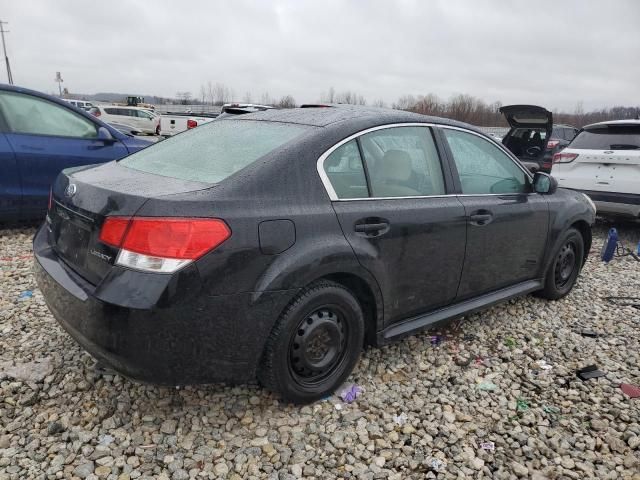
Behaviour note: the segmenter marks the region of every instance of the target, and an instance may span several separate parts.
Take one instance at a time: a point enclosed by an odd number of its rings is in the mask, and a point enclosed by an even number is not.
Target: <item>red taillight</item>
[[[137,217],[132,218],[120,217],[109,217],[103,225],[100,235],[100,240],[105,243],[132,252],[152,257],[187,260],[194,260],[220,245],[231,236],[231,231],[223,220],[217,219]]]
[[[100,110],[97,109],[93,112],[92,112],[94,116],[99,117],[101,116],[101,114]]]
[[[554,154],[552,160],[553,164],[562,163],[570,163],[574,161],[579,155],[574,153],[561,153],[563,152]]]
[[[52,209],[53,203],[52,188],[50,188],[48,203],[48,211],[50,211]]]
[[[197,121],[192,119],[188,119],[187,122],[187,129],[191,129],[197,127],[198,125]]]
[[[103,224],[101,229],[99,238],[101,242],[119,248],[121,245],[126,231],[130,221],[130,219],[125,217],[108,217]]]
[[[549,140],[546,147],[548,150],[552,150],[554,148],[559,145],[560,142],[556,140]]]

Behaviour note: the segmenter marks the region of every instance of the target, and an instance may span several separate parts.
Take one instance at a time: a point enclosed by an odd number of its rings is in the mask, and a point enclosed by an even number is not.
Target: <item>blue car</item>
[[[0,84],[0,221],[43,218],[47,208],[50,186],[62,169],[102,163],[121,158],[153,143],[124,134],[88,113],[52,96],[24,88]]]

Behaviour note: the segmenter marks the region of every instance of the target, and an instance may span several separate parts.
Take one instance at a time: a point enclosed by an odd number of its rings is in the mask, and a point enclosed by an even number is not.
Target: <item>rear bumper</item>
[[[41,227],[34,239],[34,271],[37,282],[52,313],[59,323],[80,345],[97,359],[127,377],[155,384],[178,385],[222,382],[239,383],[253,379],[265,340],[278,316],[295,292],[285,291],[212,296],[200,291],[187,293],[181,299],[166,291],[161,294],[156,305],[148,309],[138,309],[97,299],[90,287],[61,261],[47,243],[45,229]],[[176,287],[169,282],[166,289]],[[141,287],[130,285],[132,289]]]
[[[640,194],[592,191],[584,190],[578,190],[590,197],[594,202],[596,206],[598,214],[605,214],[630,216],[636,218],[640,217]]]

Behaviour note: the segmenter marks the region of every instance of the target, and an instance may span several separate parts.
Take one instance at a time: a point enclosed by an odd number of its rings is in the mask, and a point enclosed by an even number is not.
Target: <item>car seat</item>
[[[376,170],[375,174],[371,180],[372,186],[372,195],[376,197],[386,197],[413,196],[420,195],[420,192],[409,186],[413,172],[411,158],[406,152],[399,150],[390,150],[385,153]]]

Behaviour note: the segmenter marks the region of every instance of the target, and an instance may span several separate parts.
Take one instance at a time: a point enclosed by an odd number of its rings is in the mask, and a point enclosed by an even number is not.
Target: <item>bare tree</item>
[[[212,88],[211,92],[213,99],[213,104],[218,105],[222,105],[231,101],[233,96],[233,92],[230,88],[223,84],[218,82]]]
[[[265,105],[272,105],[276,103],[276,102],[275,98],[271,97],[269,93],[267,92],[263,92],[260,98],[260,104]]]
[[[320,100],[321,102],[326,103],[334,103],[336,102],[335,95],[335,90],[333,86],[331,86],[328,90],[328,92],[322,94]]]
[[[441,102],[436,95],[430,93],[424,96],[403,95],[393,104],[393,108],[411,111],[419,113],[444,117],[467,122],[481,126],[508,126],[505,117],[498,111],[503,104],[498,101],[489,104],[482,100],[467,94],[454,95],[448,102]],[[572,113],[554,111],[554,122],[559,123],[564,123],[579,127],[592,123],[615,119],[630,119],[640,115],[640,107],[630,107],[616,106],[611,108],[585,112],[582,102],[578,102]]]
[[[207,99],[209,104],[213,105],[215,100],[215,96],[214,87],[211,81],[207,81]]]
[[[246,103],[252,103],[252,95],[250,91],[247,91],[244,96],[243,98],[243,102]]]
[[[190,103],[192,98],[192,96],[191,92],[186,91],[184,92],[178,92],[176,93],[176,97],[180,102],[182,104],[186,105]]]
[[[347,90],[347,91],[342,92],[335,95],[335,103],[347,104],[358,105],[366,105],[366,100],[363,96],[351,91]]]
[[[398,101],[393,104],[393,108],[401,110],[412,110],[416,103],[416,98],[412,95],[404,95],[398,99]]]
[[[290,95],[285,95],[287,96],[283,96],[277,104],[278,107],[283,108],[292,108],[296,107],[296,103],[294,98]]]

